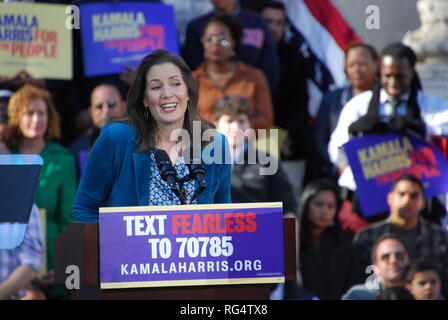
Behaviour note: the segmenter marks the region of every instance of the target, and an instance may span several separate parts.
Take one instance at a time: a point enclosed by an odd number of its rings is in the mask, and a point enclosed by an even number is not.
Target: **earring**
[[[145,120],[149,120],[149,109],[146,107],[145,106],[143,113]]]

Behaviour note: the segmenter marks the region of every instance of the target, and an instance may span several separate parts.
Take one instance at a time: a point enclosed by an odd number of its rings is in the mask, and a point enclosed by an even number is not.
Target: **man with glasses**
[[[107,124],[114,119],[124,117],[126,113],[126,103],[121,97],[119,90],[114,85],[106,84],[100,84],[94,88],[91,94],[91,103],[88,109],[89,116],[92,122],[92,126],[84,134],[78,138],[71,144],[70,148],[76,157],[78,173],[78,181],[82,173],[83,168],[87,159],[87,155],[99,135],[101,129]]]
[[[407,268],[410,262],[409,252],[404,242],[398,236],[391,233],[386,233],[379,237],[373,246],[371,258],[372,265],[370,270],[366,268],[366,272],[373,271],[364,284],[356,285],[349,289],[347,293],[343,295],[342,300],[375,300],[379,293],[386,288],[396,286],[404,286],[406,282],[405,280]]]
[[[387,201],[390,208],[390,216],[386,219],[370,226],[355,235],[354,241],[359,247],[362,257],[362,265],[366,267],[369,263],[370,253],[375,242],[381,235],[388,232],[397,234],[403,241],[409,249],[409,255],[411,259],[424,258],[434,261],[438,264],[443,286],[442,291],[445,297],[448,292],[448,234],[442,227],[427,220],[420,216],[421,212],[425,205],[424,192],[424,188],[422,182],[412,175],[404,175],[393,184],[392,188],[387,197]]]

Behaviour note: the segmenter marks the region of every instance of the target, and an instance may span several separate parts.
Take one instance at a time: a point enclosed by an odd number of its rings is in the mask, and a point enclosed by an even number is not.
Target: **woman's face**
[[[44,100],[39,98],[32,101],[23,111],[23,113],[20,119],[19,127],[24,137],[29,139],[44,138],[46,132],[48,127],[48,113],[47,106]]]
[[[308,217],[313,226],[322,229],[329,227],[333,223],[336,213],[337,207],[336,198],[333,192],[326,190],[320,192],[315,196],[311,199],[308,208]]]
[[[235,45],[228,27],[220,23],[212,22],[206,28],[202,40],[205,55],[207,60],[214,62],[219,62],[229,60]]]
[[[378,63],[374,61],[372,57],[366,49],[362,47],[355,47],[347,53],[345,70],[348,78],[350,82],[354,87],[364,91],[372,89],[378,72]]]
[[[151,67],[146,76],[146,89],[144,101],[144,105],[149,108],[150,113],[157,123],[159,127],[162,126],[177,124],[181,127],[183,126],[184,117],[186,112],[189,98],[188,89],[184,81],[179,67],[171,63],[162,63],[164,64],[155,65]]]

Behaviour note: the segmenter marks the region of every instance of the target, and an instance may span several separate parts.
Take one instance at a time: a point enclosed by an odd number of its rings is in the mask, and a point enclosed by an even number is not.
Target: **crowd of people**
[[[347,85],[324,93],[316,119],[312,119],[308,111],[307,81],[310,67],[297,49],[288,44],[284,32],[288,20],[285,6],[279,1],[212,0],[213,10],[190,20],[179,39],[184,39],[180,56],[160,49],[147,55],[137,68],[128,67],[120,74],[88,78],[83,76],[79,32],[74,29],[74,79],[69,81],[36,79],[24,69],[14,76],[0,74],[0,153],[39,154],[43,159],[36,197],[24,242],[14,250],[0,249],[0,299],[65,299],[68,293],[53,280],[55,238],[73,221],[86,222],[98,221],[98,207],[257,202],[283,202],[284,217],[296,218],[298,226],[298,279],[273,286],[271,299],[424,300],[443,299],[448,296],[448,236],[445,204],[439,197],[425,198],[425,185],[413,175],[403,175],[394,182],[387,196],[388,211],[367,217],[361,208],[353,174],[342,146],[349,141],[366,134],[393,132],[408,134],[423,140],[448,136],[448,103],[424,93],[416,69],[416,56],[411,48],[400,43],[387,44],[380,54],[368,43],[354,42],[345,47],[345,63],[340,66],[346,73]],[[200,145],[202,150],[231,155],[231,162],[206,164],[194,168],[205,172],[204,183],[209,187],[197,194],[193,180],[186,182],[183,190],[166,182],[158,167],[161,158],[171,161],[179,177],[187,176],[193,168],[189,163],[190,147],[172,138],[172,132],[183,128],[193,137],[194,121],[201,121],[201,133],[212,128],[215,138]],[[287,135],[278,147],[279,168],[271,175],[259,175],[259,169],[267,165],[260,160],[256,134],[240,140],[241,131],[279,128]],[[298,159],[307,162],[303,181],[296,181],[298,166],[293,165]],[[45,221],[39,221],[38,208],[45,211]],[[244,161],[254,152],[255,162]],[[44,263],[47,274],[38,276]],[[41,1],[70,4],[72,1]]]

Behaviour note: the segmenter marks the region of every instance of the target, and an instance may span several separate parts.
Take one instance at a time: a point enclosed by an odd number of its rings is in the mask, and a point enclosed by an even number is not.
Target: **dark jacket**
[[[250,151],[245,151],[245,159],[244,164],[234,164],[232,171],[231,196],[233,203],[260,202],[283,202],[283,208],[284,212],[296,212],[297,208],[297,204],[293,194],[292,189],[287,176],[280,163],[278,163],[278,170],[273,175],[260,175],[260,169],[268,167],[268,164],[261,164],[260,160],[257,153],[256,164],[249,164],[247,160],[247,155]],[[272,161],[278,161],[276,158]]]
[[[424,258],[434,261],[438,264],[442,285],[442,293],[446,298],[448,295],[448,232],[438,225],[420,217],[418,225],[418,232],[415,241],[415,247],[411,254],[411,259]],[[362,263],[365,267],[371,263],[371,250],[375,242],[382,234],[393,232],[393,226],[388,219],[383,221],[373,224],[362,231],[355,236],[354,241],[362,254]]]
[[[274,116],[274,124],[279,127],[287,130],[291,139],[293,152],[291,159],[303,159],[310,158],[309,148],[307,146],[311,138],[311,128],[309,124],[308,99],[308,90],[307,85],[308,73],[306,64],[302,56],[299,54],[297,49],[287,44],[282,41],[278,46],[277,50],[280,63],[280,79],[279,84],[273,92]]]
[[[325,168],[325,173],[330,175],[333,171],[333,165],[329,157],[328,150],[328,145],[331,134],[336,127],[340,113],[344,106],[353,96],[353,90],[351,85],[347,85],[343,87],[326,93],[322,99],[319,109],[313,133],[313,140],[320,161],[322,161]]]
[[[341,235],[338,241],[335,235],[330,228],[323,232],[319,246],[310,240],[307,246],[301,245],[300,254],[300,267],[302,274],[303,282],[303,286],[310,291],[317,295],[318,298],[322,300],[328,299],[335,300],[339,300],[346,291],[352,286],[363,281],[362,270],[360,267],[359,254],[356,247],[352,244],[350,240]]]

